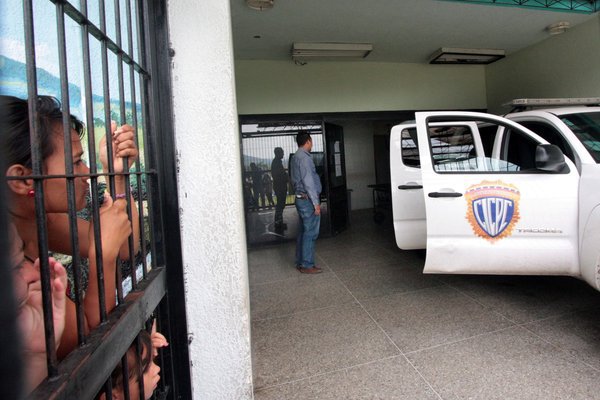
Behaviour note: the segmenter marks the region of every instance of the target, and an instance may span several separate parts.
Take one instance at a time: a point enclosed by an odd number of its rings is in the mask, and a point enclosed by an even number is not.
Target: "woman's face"
[[[44,180],[45,207],[48,212],[68,212],[67,191],[67,179],[63,178],[56,178]],[[61,125],[57,125],[52,136],[52,142],[53,150],[52,154],[45,159],[44,163],[47,175],[65,175],[65,164],[64,139]],[[81,141],[76,131],[72,130],[71,135],[71,140],[73,167],[73,174],[89,174],[89,169],[82,159],[83,151]],[[89,189],[87,181],[89,177],[76,177],[74,180],[75,202],[77,211],[83,209],[86,204],[86,195]]]

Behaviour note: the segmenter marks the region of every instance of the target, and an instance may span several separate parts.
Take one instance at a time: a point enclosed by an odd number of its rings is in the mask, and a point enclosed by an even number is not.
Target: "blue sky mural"
[[[22,0],[1,0],[0,5],[0,94],[12,95],[23,98],[27,97],[27,84],[25,64],[25,50]],[[56,19],[56,7],[51,1],[39,0],[33,2],[34,10],[34,29],[38,94],[51,95],[61,99],[61,91]],[[67,54],[67,68],[70,108],[72,114],[84,119],[85,101],[83,89],[83,58],[81,42],[82,38],[80,26],[65,15],[65,30]],[[89,42],[90,48],[92,99],[94,106],[94,119],[103,118],[104,103],[101,58],[101,46],[98,40],[90,36]],[[108,69],[111,110],[115,116],[119,114],[117,69],[118,60],[115,54],[108,51]],[[114,3],[109,1],[106,5],[107,23],[107,34],[112,38],[116,37],[114,14]],[[124,94],[127,113],[131,116],[131,85],[128,68],[124,67]],[[94,23],[99,24],[98,2],[92,0],[87,2],[89,19]],[[141,109],[139,103],[139,83],[136,77],[135,82],[139,114]],[[127,33],[123,22],[122,35],[126,44]],[[138,39],[134,33],[134,43]],[[79,7],[79,2],[75,1],[75,5]]]

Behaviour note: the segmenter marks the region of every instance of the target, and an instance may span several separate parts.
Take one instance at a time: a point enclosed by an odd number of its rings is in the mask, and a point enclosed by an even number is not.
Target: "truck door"
[[[522,274],[533,275],[579,275],[577,215],[579,175],[573,163],[567,159],[558,166],[544,165],[543,156],[548,146],[545,140],[518,124],[503,118],[488,114],[464,112],[416,113],[416,122],[422,179],[427,219],[427,254],[424,273]],[[460,131],[432,129],[432,124],[441,121],[470,121],[481,127],[481,131],[494,132],[494,142],[491,152],[476,157],[465,152],[470,139],[462,136]],[[473,135],[480,135],[479,130],[473,130]]]
[[[427,236],[426,227],[425,200],[423,195],[420,163],[416,125],[411,123],[394,126],[391,131],[390,142],[390,165],[393,217],[395,234],[397,246],[402,249],[425,249]],[[441,130],[443,129],[462,130],[466,132],[478,131],[476,123],[460,122],[451,123],[433,123],[431,129]],[[471,135],[471,146],[466,153],[476,157],[482,157],[485,152],[479,135]]]

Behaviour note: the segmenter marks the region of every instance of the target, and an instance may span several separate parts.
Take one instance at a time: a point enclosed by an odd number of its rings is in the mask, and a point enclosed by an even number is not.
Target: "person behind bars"
[[[19,236],[15,224],[9,223],[8,230],[10,263],[12,267],[13,283],[13,290],[17,306],[17,323],[20,335],[23,355],[24,378],[24,385],[25,393],[30,393],[47,375],[47,361],[40,273],[39,269],[40,263],[39,259],[34,261],[24,254],[24,243]],[[55,346],[59,345],[65,326],[66,296],[66,272],[63,266],[53,258],[49,258],[49,267],[51,276],[50,284]]]
[[[70,207],[67,200],[67,179],[60,177],[65,175],[65,159],[73,163],[75,210],[84,209],[89,189],[87,179],[90,171],[83,160],[83,150],[80,138],[83,134],[83,123],[73,116],[69,117],[72,154],[65,155],[65,140],[60,103],[55,98],[47,96],[37,96],[37,111],[42,162],[42,174],[59,177],[43,179],[44,205],[46,213],[47,237],[49,249],[54,252],[72,255],[70,228],[67,213]],[[1,127],[0,148],[5,158],[10,216],[25,244],[24,251],[27,257],[34,259],[38,257],[38,244],[34,180],[30,177],[33,173],[29,126],[28,101],[9,96],[0,96],[0,123]],[[129,258],[128,238],[133,228],[134,242],[137,247],[139,232],[137,210],[132,204],[132,223],[128,220],[124,190],[128,179],[120,174],[123,170],[123,157],[128,157],[130,167],[138,153],[134,140],[133,128],[127,125],[117,127],[113,122],[109,139],[114,156],[116,201],[104,195],[105,202],[100,209],[100,218],[106,311],[110,312],[116,305],[116,260]],[[69,272],[69,286],[74,284],[74,268],[79,268],[82,276],[89,276],[89,282],[80,281],[83,294],[84,328],[85,335],[100,323],[100,307],[96,260],[96,250],[93,226],[96,221],[77,220],[77,226],[80,257],[89,259],[89,272],[85,264],[72,266]],[[67,302],[65,331],[58,350],[59,358],[63,358],[78,345],[75,298]],[[108,171],[106,145],[102,145],[108,139],[102,138],[100,157],[104,170]]]
[[[141,353],[139,357],[136,353],[137,346],[135,339],[129,348],[126,354],[128,375],[125,381],[121,362],[119,362],[111,374],[112,388],[112,400],[125,400],[125,382],[127,382],[127,386],[130,399],[135,400],[142,398],[139,386],[143,386],[143,398],[147,400],[151,398],[160,380],[160,367],[154,362],[158,354],[158,348],[169,346],[166,338],[160,333],[156,332],[156,326],[154,323],[151,335],[143,329],[139,334]],[[101,395],[99,400],[105,400],[105,396]],[[140,364],[138,365],[138,356]]]
[[[285,228],[283,221],[283,211],[286,204],[288,180],[288,176],[283,165],[282,160],[284,156],[284,150],[280,147],[276,147],[274,150],[274,157],[271,164],[271,171],[273,183],[273,187],[276,198],[276,204],[274,220],[275,229],[281,231]]]
[[[253,161],[250,165],[251,172],[250,173],[252,180],[252,187],[254,203],[257,210],[261,205],[261,203],[264,208],[265,204],[265,197],[262,178],[263,173]]]

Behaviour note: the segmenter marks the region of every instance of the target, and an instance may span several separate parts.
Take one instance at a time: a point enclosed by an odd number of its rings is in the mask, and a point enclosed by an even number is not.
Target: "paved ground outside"
[[[301,275],[294,267],[294,243],[288,243],[249,250],[252,329],[252,349],[255,395],[256,400],[365,399],[579,399],[583,400],[600,399],[600,293],[575,279],[563,277],[466,276],[460,275],[422,275],[425,252],[399,250],[395,245],[393,231],[389,219],[382,225],[373,224],[370,211],[353,213],[351,228],[335,237],[317,241],[317,263],[325,271],[318,275]]]

